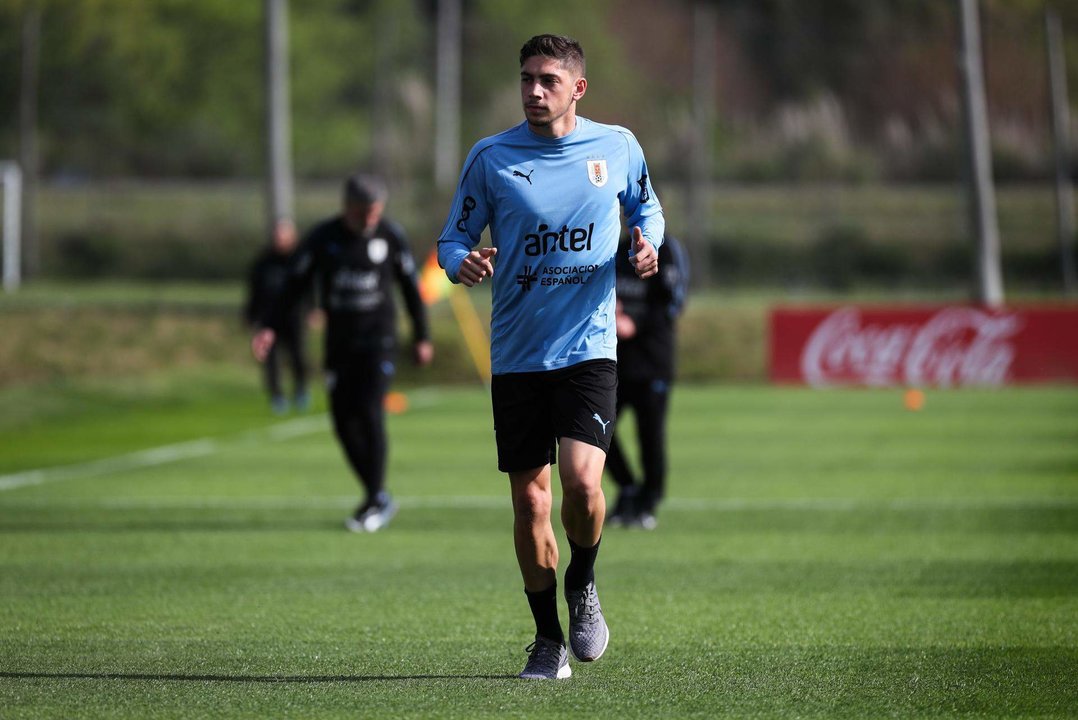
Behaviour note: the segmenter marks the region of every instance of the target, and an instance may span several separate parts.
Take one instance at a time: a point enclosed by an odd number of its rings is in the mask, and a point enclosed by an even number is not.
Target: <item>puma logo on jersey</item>
[[[533,168],[528,174],[524,174],[518,170],[513,170],[513,177],[521,177],[527,180],[528,184],[532,186],[532,182],[530,177],[534,172]]]
[[[597,421],[602,427],[604,436],[606,433],[606,428],[611,421],[604,422],[598,413],[593,414],[593,419]]]

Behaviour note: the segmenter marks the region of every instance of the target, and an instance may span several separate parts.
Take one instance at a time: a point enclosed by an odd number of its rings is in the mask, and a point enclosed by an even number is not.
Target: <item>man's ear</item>
[[[581,77],[576,79],[572,99],[576,101],[582,98],[586,92],[587,84],[587,78]]]

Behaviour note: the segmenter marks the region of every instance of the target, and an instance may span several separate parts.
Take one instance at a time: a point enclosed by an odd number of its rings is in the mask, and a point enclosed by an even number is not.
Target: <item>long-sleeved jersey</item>
[[[426,311],[418,291],[415,262],[401,229],[394,223],[383,219],[370,234],[356,234],[349,229],[341,216],[323,222],[313,229],[296,250],[291,263],[288,281],[279,303],[263,317],[262,325],[277,328],[290,308],[294,306],[312,284],[316,285],[319,304],[326,313],[325,366],[336,369],[358,355],[391,350],[396,346],[396,307],[392,285],[399,284],[410,317],[415,341],[430,339]]]
[[[488,227],[496,249],[491,332],[492,372],[496,374],[551,370],[593,359],[616,359],[614,258],[621,232],[621,211],[630,227],[640,226],[645,237],[656,249],[661,245],[665,226],[662,209],[652,187],[641,148],[632,133],[621,127],[596,123],[578,116],[575,130],[561,138],[547,138],[531,131],[526,122],[475,144],[466,160],[450,213],[438,241],[438,260],[454,283],[463,258],[480,242],[483,230]]]
[[[622,304],[622,311],[632,319],[637,333],[631,338],[618,340],[618,373],[621,378],[636,380],[672,380],[674,375],[676,319],[683,309],[687,293],[689,268],[686,255],[676,239],[667,235],[659,252],[659,266],[657,274],[647,279],[640,279],[625,254],[620,252],[616,264],[617,299]],[[629,243],[627,239],[622,244],[622,249],[628,249]]]
[[[257,323],[262,316],[273,307],[284,290],[288,280],[292,254],[284,254],[268,247],[260,253],[253,262],[248,273],[247,294],[243,310],[243,318],[249,324]],[[292,320],[298,320],[303,312],[305,303],[301,301],[296,303],[292,309]]]

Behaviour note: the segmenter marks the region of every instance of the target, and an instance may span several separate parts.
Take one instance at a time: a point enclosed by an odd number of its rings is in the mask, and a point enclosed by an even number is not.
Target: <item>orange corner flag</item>
[[[427,305],[433,304],[446,297],[452,287],[452,283],[444,271],[439,265],[437,257],[437,249],[431,251],[421,270],[419,280],[419,289],[422,300]]]

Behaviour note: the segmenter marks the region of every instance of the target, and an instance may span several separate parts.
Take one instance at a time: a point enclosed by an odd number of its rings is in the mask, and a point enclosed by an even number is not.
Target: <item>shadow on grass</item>
[[[417,675],[336,675],[314,676],[259,676],[204,674],[193,675],[173,674],[115,673],[54,672],[16,672],[0,671],[0,678],[17,679],[157,681],[204,682],[227,683],[283,683],[306,684],[379,682],[437,680],[489,680],[518,679],[516,675],[421,674]]]

